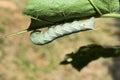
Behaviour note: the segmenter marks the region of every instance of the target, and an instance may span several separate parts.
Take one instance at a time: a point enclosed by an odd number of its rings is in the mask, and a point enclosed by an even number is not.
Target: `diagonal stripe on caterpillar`
[[[57,38],[62,37],[62,36],[70,34],[81,31],[89,30],[93,29],[95,20],[93,16],[92,18],[85,20],[74,21],[70,23],[66,23],[58,25],[55,25],[50,28],[45,32],[41,32],[38,30],[33,31],[30,35],[30,38],[33,43],[38,45],[42,45],[50,42]]]

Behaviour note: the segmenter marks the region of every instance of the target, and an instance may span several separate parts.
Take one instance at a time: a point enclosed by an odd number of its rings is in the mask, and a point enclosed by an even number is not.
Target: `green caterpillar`
[[[41,32],[38,30],[33,31],[30,36],[31,41],[35,44],[40,45],[42,45],[50,42],[57,38],[62,37],[62,36],[70,34],[81,31],[93,29],[95,20],[94,21],[94,17],[91,18],[86,20],[80,21],[82,20],[76,21],[74,21],[70,23],[66,23],[58,25],[53,26],[50,28],[45,32]]]

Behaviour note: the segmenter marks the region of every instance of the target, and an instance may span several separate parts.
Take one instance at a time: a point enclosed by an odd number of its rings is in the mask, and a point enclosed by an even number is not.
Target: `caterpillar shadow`
[[[116,57],[120,56],[120,46],[109,46],[105,47],[100,45],[92,44],[90,45],[89,45],[81,47],[77,50],[73,52],[66,55],[65,54],[64,60],[59,63],[62,65],[72,64],[70,65],[74,66],[72,67],[79,71],[85,67],[86,65],[92,61],[97,59],[101,57],[107,58],[110,57]]]

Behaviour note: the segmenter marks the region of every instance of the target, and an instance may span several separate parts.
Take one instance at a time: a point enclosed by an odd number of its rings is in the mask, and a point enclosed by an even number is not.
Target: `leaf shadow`
[[[86,65],[92,61],[97,59],[101,57],[107,58],[108,57],[116,57],[120,56],[120,46],[107,46],[105,47],[100,45],[94,44],[90,44],[92,45],[83,46],[81,47],[77,50],[71,53],[65,55],[64,60],[59,63],[62,65],[72,64],[70,65],[74,66],[72,67],[79,71],[85,67]]]

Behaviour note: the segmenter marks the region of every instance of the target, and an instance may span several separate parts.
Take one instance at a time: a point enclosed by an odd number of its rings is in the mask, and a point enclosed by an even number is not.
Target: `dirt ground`
[[[65,55],[82,46],[90,44],[97,44],[105,46],[109,46],[120,45],[120,26],[119,19],[104,19],[100,18],[96,19],[95,28],[94,30],[83,32],[85,33],[77,33],[66,36],[62,38],[60,38],[46,45],[40,46],[32,44],[30,40],[29,41],[29,36],[30,32],[14,37],[8,38],[4,38],[4,35],[5,36],[12,33],[26,29],[29,25],[30,23],[30,19],[26,16],[22,14],[22,9],[25,7],[27,0],[0,0],[0,80],[120,80],[120,58],[100,58],[90,63],[80,71],[75,70],[71,65],[61,65],[59,64],[63,59]]]

